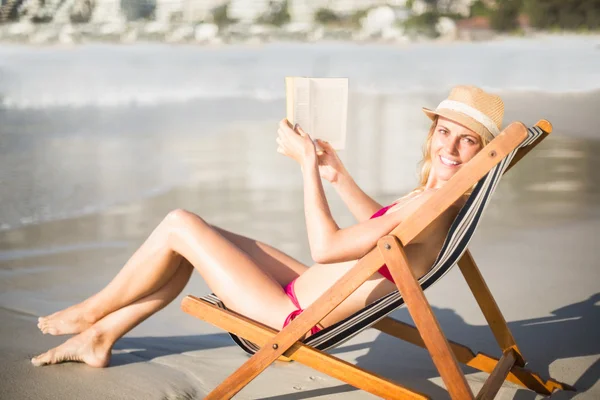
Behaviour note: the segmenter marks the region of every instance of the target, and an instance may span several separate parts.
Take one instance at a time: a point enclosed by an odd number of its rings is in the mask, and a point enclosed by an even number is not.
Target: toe
[[[31,359],[32,364],[35,366],[42,366],[46,364],[47,362],[48,357],[49,359],[48,353],[44,353],[40,355]]]

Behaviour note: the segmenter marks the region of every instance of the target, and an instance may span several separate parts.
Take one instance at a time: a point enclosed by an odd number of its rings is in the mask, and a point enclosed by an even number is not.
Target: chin
[[[443,181],[447,181],[451,179],[456,173],[460,169],[453,169],[451,170],[444,166],[445,165],[439,165],[435,170],[435,175],[438,180]]]

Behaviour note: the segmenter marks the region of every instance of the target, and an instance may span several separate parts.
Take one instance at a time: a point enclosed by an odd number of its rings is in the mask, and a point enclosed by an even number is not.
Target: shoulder
[[[407,216],[417,211],[420,207],[424,206],[427,201],[435,196],[440,189],[429,189],[421,191],[414,191],[395,201],[393,206],[386,213],[401,212],[406,216]],[[468,198],[468,195],[463,195],[455,202],[451,206],[442,214],[453,218],[463,206]]]
[[[404,219],[420,209],[430,198],[434,196],[438,189],[428,189],[430,190],[418,191],[414,191],[399,199],[395,203],[388,211],[388,213],[401,213]]]
[[[444,237],[459,211],[468,197],[469,196],[462,196],[429,224],[411,243],[422,243],[434,241],[440,237]],[[423,207],[428,207],[426,203],[438,193],[438,189],[429,189],[412,196],[412,200],[401,203],[399,203],[389,210],[389,212],[397,212],[402,215],[404,221],[412,214],[416,212],[425,213],[431,212],[435,213],[439,209],[437,204],[431,203],[430,209],[423,209]]]

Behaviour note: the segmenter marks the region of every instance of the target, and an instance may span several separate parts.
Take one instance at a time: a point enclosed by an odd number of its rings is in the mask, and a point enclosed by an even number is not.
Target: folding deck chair
[[[545,395],[550,395],[555,389],[575,390],[569,386],[551,379],[545,381],[536,374],[524,368],[525,361],[503,317],[467,247],[482,214],[502,175],[550,133],[552,128],[548,121],[542,120],[528,130],[522,123],[516,122],[510,125],[467,164],[441,189],[388,235],[381,238],[376,246],[317,300],[280,332],[226,309],[222,302],[213,294],[200,299],[189,295],[182,302],[182,310],[226,330],[238,345],[253,356],[209,394],[206,399],[230,399],[276,359],[295,360],[365,391],[386,399],[428,399],[426,395],[413,391],[390,380],[323,352],[340,344],[367,328],[372,327],[390,335],[428,349],[452,399],[459,400],[475,398],[457,362],[491,374],[482,387],[476,399],[493,399],[503,382],[507,380]],[[451,269],[457,263],[476,299],[503,353],[499,360],[482,353],[474,354],[469,348],[446,339],[423,292]],[[459,198],[473,187],[472,192],[453,223],[435,263],[428,273],[417,280],[409,266],[403,248]],[[388,267],[399,289],[379,299],[353,315],[301,341],[298,340],[360,286],[385,263]],[[386,316],[405,303],[416,327]]]

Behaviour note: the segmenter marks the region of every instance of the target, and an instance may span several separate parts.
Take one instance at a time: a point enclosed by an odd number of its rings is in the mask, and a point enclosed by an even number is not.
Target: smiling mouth
[[[451,160],[440,155],[439,158],[442,164],[448,167],[456,167],[462,164],[458,162]]]

